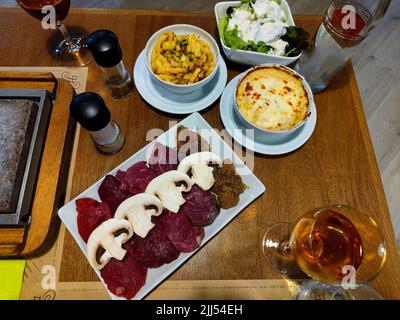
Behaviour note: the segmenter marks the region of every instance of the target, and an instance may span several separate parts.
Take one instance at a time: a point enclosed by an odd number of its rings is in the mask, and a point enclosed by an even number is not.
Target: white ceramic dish
[[[212,80],[195,92],[183,95],[171,93],[158,83],[154,79],[150,74],[145,65],[145,51],[143,50],[139,55],[135,63],[133,74],[135,85],[142,98],[156,109],[173,114],[188,114],[200,111],[208,107],[212,104],[219,98],[223,91],[227,82],[227,68],[223,58],[220,57],[215,76],[214,76]]]
[[[200,247],[201,248],[245,208],[264,192],[265,188],[263,184],[250,170],[202,117],[197,112],[179,122],[183,125],[189,128],[199,130],[199,132],[210,144],[213,152],[219,155],[225,159],[230,159],[234,164],[243,181],[248,187],[240,197],[240,202],[236,207],[226,210],[222,210],[214,222],[205,228],[205,236]],[[84,197],[90,197],[100,201],[97,191],[104,177],[90,187],[60,209],[58,213],[61,219],[69,231],[72,235],[82,251],[86,256],[86,244],[79,235],[77,227],[77,216],[75,200]],[[133,299],[141,299],[143,298],[196,252],[196,251],[189,253],[181,253],[178,259],[170,263],[154,269],[148,269],[146,283],[136,295]],[[136,162],[146,160],[146,154],[151,151],[154,143],[159,142],[169,146],[174,146],[175,142],[177,125],[176,125],[151,143],[147,145],[109,173],[115,175],[118,170],[126,170]],[[102,283],[106,286],[101,276],[99,271],[95,271]],[[109,292],[111,299],[123,299],[116,296]],[[250,257],[252,253],[246,253]]]
[[[145,48],[145,60],[148,71],[154,79],[157,82],[168,90],[176,94],[187,94],[196,91],[208,83],[215,75],[217,71],[216,67],[209,76],[198,82],[191,84],[187,84],[183,85],[170,83],[161,79],[155,75],[151,67],[151,57],[153,49],[160,36],[166,32],[173,32],[177,35],[189,35],[194,33],[202,40],[209,44],[210,50],[212,51],[217,67],[219,63],[220,55],[218,46],[213,37],[206,31],[196,26],[184,24],[178,24],[165,27],[159,30],[152,35],[148,41]]]
[[[258,134],[256,131],[249,127],[239,118],[234,110],[234,97],[237,84],[243,75],[242,73],[230,81],[226,87],[221,97],[220,104],[220,114],[222,122],[228,133],[235,141],[246,148],[258,153],[269,155],[282,155],[293,151],[299,148],[306,143],[311,136],[315,128],[317,119],[317,114],[315,104],[310,107],[311,115],[307,123],[292,134],[287,136],[280,140],[276,140],[271,137],[266,136],[262,134]]]
[[[283,65],[288,65],[294,62],[301,57],[301,53],[297,56],[293,57],[286,57],[256,52],[241,50],[234,50],[229,47],[225,45],[222,39],[221,34],[219,34],[221,45],[225,54],[228,59],[234,62],[241,64],[253,66],[267,63],[271,63]],[[219,25],[219,20],[227,16],[226,11],[228,7],[241,5],[241,1],[227,1],[217,3],[214,8],[217,25]],[[288,21],[289,26],[295,26],[294,21],[291,12],[290,8],[286,0],[282,0],[281,4],[281,8],[285,11]]]
[[[253,67],[245,71],[242,75],[243,75],[239,80],[236,85],[234,95],[234,109],[238,117],[250,127],[256,130],[261,135],[270,136],[276,140],[287,138],[285,137],[292,134],[296,131],[301,129],[301,127],[305,125],[309,119],[312,112],[311,109],[315,109],[315,104],[313,94],[311,89],[305,78],[295,71],[285,66],[278,65],[274,64],[263,64],[265,65],[257,66]],[[288,130],[276,131],[267,130],[257,126],[248,120],[241,112],[237,104],[236,97],[237,88],[239,85],[241,80],[249,73],[259,68],[263,68],[264,67],[270,68],[273,67],[284,68],[292,74],[302,79],[302,83],[305,90],[307,94],[309,102],[309,114],[307,117],[294,127]]]

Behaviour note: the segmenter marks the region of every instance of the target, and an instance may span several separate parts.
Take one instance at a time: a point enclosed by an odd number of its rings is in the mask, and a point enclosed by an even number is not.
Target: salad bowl
[[[234,6],[238,6],[243,2],[239,1],[228,1],[224,2],[220,2],[215,5],[215,15],[218,28],[219,36],[222,48],[225,55],[230,61],[245,65],[254,66],[267,63],[277,64],[286,66],[294,62],[300,58],[301,53],[293,57],[277,55],[245,50],[235,50],[226,45],[224,39],[223,32],[220,27],[221,20],[227,17],[227,8]],[[289,26],[295,26],[289,5],[285,0],[281,0],[280,6],[287,18],[287,22]]]

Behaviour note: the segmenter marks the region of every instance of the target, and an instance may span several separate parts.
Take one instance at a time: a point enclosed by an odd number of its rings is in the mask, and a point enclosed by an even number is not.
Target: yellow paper
[[[0,300],[18,300],[20,295],[22,284],[26,260],[0,260]]]

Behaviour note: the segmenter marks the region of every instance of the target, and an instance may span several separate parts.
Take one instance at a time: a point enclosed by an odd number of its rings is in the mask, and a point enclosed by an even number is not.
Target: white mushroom
[[[138,235],[143,238],[147,236],[148,232],[155,226],[151,221],[151,216],[159,216],[162,212],[163,209],[161,201],[154,195],[144,193],[140,193],[129,198],[122,202],[118,207],[115,214],[114,219],[126,219],[132,224],[134,232]]]
[[[223,162],[221,158],[214,153],[205,151],[206,152],[201,152],[192,154],[184,158],[180,163],[177,170],[187,174],[190,170],[191,174],[191,179],[193,183],[198,185],[203,191],[207,191],[214,185],[215,181],[213,174],[214,168],[208,165],[211,164],[217,164],[220,168]]]
[[[126,254],[126,250],[122,248],[122,244],[129,240],[133,235],[133,228],[128,220],[109,219],[105,221],[92,232],[87,243],[87,255],[90,265],[97,270],[103,269],[112,257],[118,260],[122,260]]]
[[[192,186],[192,182],[189,176],[182,172],[176,170],[172,170],[164,173],[157,177],[152,180],[148,185],[146,189],[145,193],[151,194],[157,196],[161,200],[163,207],[171,211],[172,212],[177,213],[180,207],[185,201],[181,193],[190,191]]]

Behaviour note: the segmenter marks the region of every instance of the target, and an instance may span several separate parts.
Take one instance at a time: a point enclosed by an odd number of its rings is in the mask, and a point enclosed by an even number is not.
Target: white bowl
[[[301,57],[301,53],[297,56],[293,57],[287,57],[275,55],[256,52],[244,50],[235,50],[225,45],[223,41],[220,32],[219,34],[221,45],[226,56],[230,60],[237,63],[247,65],[254,66],[267,63],[272,63],[282,65],[288,65],[294,62]],[[219,25],[219,20],[227,16],[226,11],[228,7],[241,5],[241,1],[228,1],[226,2],[220,2],[215,5],[215,14],[217,22],[217,25]],[[295,26],[293,18],[288,4],[285,0],[281,0],[281,7],[286,14],[288,21],[287,21],[289,26]],[[219,27],[218,30],[219,33]]]
[[[242,76],[237,83],[236,88],[234,94],[234,109],[236,114],[248,128],[254,129],[257,133],[265,136],[269,138],[274,141],[278,142],[283,139],[287,139],[289,135],[293,134],[305,124],[310,118],[311,114],[311,110],[315,108],[315,104],[313,94],[311,89],[305,78],[298,73],[292,69],[286,66],[275,64],[264,64],[257,66],[253,67],[245,71]],[[245,117],[240,110],[237,104],[236,98],[237,96],[237,90],[243,78],[249,73],[258,68],[262,68],[265,67],[274,67],[285,68],[286,70],[302,79],[302,83],[307,94],[309,101],[309,106],[308,110],[309,112],[306,118],[299,123],[294,127],[288,130],[275,131],[271,130],[264,129],[254,124]]]
[[[206,31],[196,26],[184,24],[178,24],[172,25],[163,28],[154,33],[147,42],[145,49],[146,59],[146,66],[153,79],[160,85],[172,92],[178,94],[187,94],[196,91],[208,83],[215,75],[217,71],[219,63],[220,54],[218,46],[213,37]],[[153,71],[151,67],[151,57],[153,49],[159,38],[159,37],[166,32],[173,32],[177,35],[189,35],[194,33],[202,40],[209,44],[215,60],[215,67],[210,75],[198,82],[191,84],[174,84],[160,79]]]

